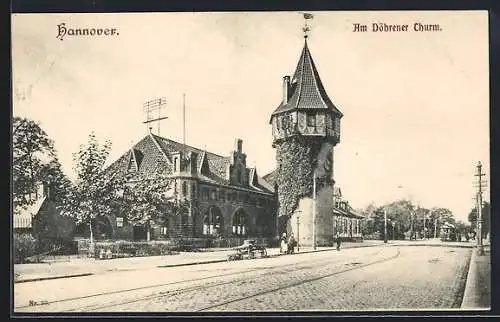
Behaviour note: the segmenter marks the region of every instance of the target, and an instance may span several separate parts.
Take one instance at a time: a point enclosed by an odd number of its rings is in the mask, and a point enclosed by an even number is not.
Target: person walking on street
[[[336,250],[339,251],[340,249],[341,244],[341,240],[339,232],[337,232],[335,238],[336,246]]]
[[[296,244],[293,233],[292,232],[288,240],[288,244],[287,246],[288,250],[288,254],[293,254],[294,252],[294,248]]]
[[[281,240],[280,254],[281,253],[286,253],[288,252],[287,245],[286,233],[283,233]]]

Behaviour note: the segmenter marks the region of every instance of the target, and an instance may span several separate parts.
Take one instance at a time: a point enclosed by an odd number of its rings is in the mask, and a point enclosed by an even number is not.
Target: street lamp
[[[384,243],[387,243],[387,212],[385,208],[384,209]]]
[[[300,210],[296,210],[295,213],[296,213],[297,225],[297,252],[301,251],[300,250],[300,234],[299,230],[300,224],[300,214],[302,211]]]

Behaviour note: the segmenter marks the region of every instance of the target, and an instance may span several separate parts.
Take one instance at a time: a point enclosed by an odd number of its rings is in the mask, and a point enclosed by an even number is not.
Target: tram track
[[[235,299],[230,300],[218,303],[204,307],[194,311],[200,312],[212,309],[252,298],[263,295],[280,291],[286,289],[299,286],[305,284],[344,273],[364,268],[377,264],[383,263],[398,258],[400,255],[400,251],[398,247],[396,254],[389,257],[378,260],[365,264],[360,264],[356,266],[345,269],[328,274],[323,275],[312,278],[291,283],[287,285],[256,293]]]
[[[133,299],[100,305],[85,306],[62,311],[65,312],[83,311],[85,312],[101,310],[119,306],[147,301],[161,298],[163,299],[198,291],[214,288],[236,283],[244,283],[255,280],[255,276],[251,276],[244,279],[232,279],[228,281],[216,282],[212,284],[196,285],[189,287],[170,290]],[[244,275],[252,272],[265,270],[266,272],[262,274],[268,276],[271,274],[283,274],[292,273],[298,270],[324,267],[332,264],[332,258],[326,259],[314,260],[299,264],[293,263],[278,267],[274,267],[267,269],[262,267],[244,271],[227,274],[222,274],[202,279],[205,280],[211,278]],[[339,274],[390,260],[398,257],[400,253],[398,247],[396,255],[362,265],[358,265],[332,273],[294,283],[273,289],[260,292],[246,296],[210,306],[194,311],[201,311],[253,297],[306,283],[319,279]],[[352,262],[358,264],[357,260],[361,257],[378,255],[382,250],[375,251],[367,254],[363,254],[345,261],[336,264],[340,267],[351,264],[346,262]],[[161,287],[165,285],[158,285],[155,287]],[[175,282],[170,284],[180,284]]]
[[[70,309],[62,310],[62,312],[89,311],[93,311],[160,298],[167,298],[186,293],[218,287],[237,282],[244,282],[254,280],[256,276],[252,276],[242,279],[237,279],[238,276],[260,271],[263,275],[292,273],[299,270],[322,267],[332,264],[332,258],[321,258],[323,259],[311,260],[297,264],[297,263],[284,264],[278,267],[258,267],[241,271],[223,274],[219,274],[182,281],[178,281],[138,287],[119,290],[57,300],[52,301],[45,303],[47,305],[83,301],[91,299],[104,298],[121,294],[149,290],[154,291],[155,289],[169,286],[209,280],[234,276],[236,279],[220,282],[215,281],[210,284],[196,285],[184,288],[181,286],[175,289],[152,294],[133,299],[122,301],[118,301],[101,305],[86,305],[74,307]],[[304,280],[299,283],[295,283],[255,294],[239,299],[217,304],[213,306],[201,308],[200,311],[220,306],[236,301],[240,301],[246,298],[277,291],[281,289],[291,287],[323,278],[339,274],[379,263],[381,261],[376,261],[362,265],[359,265],[314,278]],[[376,256],[384,250],[378,249],[377,251],[364,254],[349,259],[348,261],[356,263],[359,258],[365,257]],[[30,305],[17,306],[16,309],[24,309],[30,307]],[[393,256],[381,260],[384,261],[391,260]],[[398,247],[396,256],[400,256]],[[349,264],[343,261],[341,266]],[[296,254],[299,256],[305,254]]]

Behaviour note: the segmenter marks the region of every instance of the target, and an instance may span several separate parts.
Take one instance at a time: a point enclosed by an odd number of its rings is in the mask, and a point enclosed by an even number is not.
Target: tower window
[[[316,121],[315,114],[313,113],[308,113],[307,116],[307,126],[310,127],[315,127],[316,125]]]

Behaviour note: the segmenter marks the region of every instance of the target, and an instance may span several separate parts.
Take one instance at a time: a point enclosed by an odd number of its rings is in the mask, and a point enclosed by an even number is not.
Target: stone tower
[[[293,77],[287,76],[283,77],[283,94],[282,101],[272,114],[270,121],[273,137],[273,146],[276,150],[277,167],[277,188],[279,212],[279,235],[285,232],[294,234],[295,238],[299,237],[300,245],[305,246],[313,246],[313,218],[315,218],[316,246],[331,244],[333,235],[333,188],[334,184],[333,167],[333,151],[335,146],[340,140],[340,120],[343,115],[332,102],[328,96],[320,78],[309,49],[306,34],[302,52],[294,73]]]

